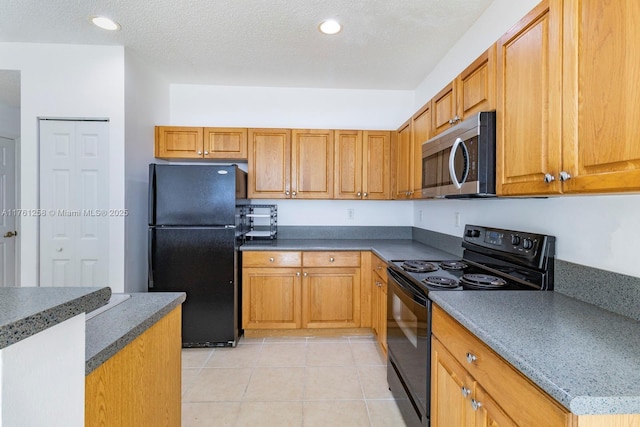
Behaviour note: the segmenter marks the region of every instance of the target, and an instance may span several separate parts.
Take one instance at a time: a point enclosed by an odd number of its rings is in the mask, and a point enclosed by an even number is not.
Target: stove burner
[[[473,289],[498,289],[503,287],[507,285],[507,282],[504,280],[495,276],[483,274],[464,274],[460,280],[464,288]]]
[[[468,265],[461,261],[444,261],[439,263],[440,268],[441,268],[445,270],[463,270],[468,267]]]
[[[455,288],[459,286],[457,280],[450,278],[439,276],[431,276],[423,279],[423,283],[434,287],[447,288]]]
[[[403,261],[405,262],[401,266],[404,270],[412,272],[421,273],[431,272],[436,270],[439,268],[434,264],[429,262],[416,260]]]

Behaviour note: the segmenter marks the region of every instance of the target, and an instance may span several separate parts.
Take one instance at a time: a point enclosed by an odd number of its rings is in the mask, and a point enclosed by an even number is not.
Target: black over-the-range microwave
[[[422,198],[431,198],[495,197],[496,171],[496,111],[478,113],[422,144]]]

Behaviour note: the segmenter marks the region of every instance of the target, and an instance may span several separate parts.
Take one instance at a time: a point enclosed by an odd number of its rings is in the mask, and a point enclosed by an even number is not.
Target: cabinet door
[[[560,0],[546,0],[542,2],[497,42],[498,73],[497,132],[497,191],[499,195],[549,194],[561,192],[561,184],[558,175],[561,159],[561,131],[562,57]],[[547,174],[556,178],[548,184],[545,180]]]
[[[233,159],[246,160],[248,147],[247,140],[247,129],[239,128],[204,128],[204,158],[213,159]]]
[[[304,268],[302,287],[302,328],[354,328],[360,326],[360,268]]]
[[[564,191],[572,192],[640,191],[640,122],[638,118],[640,111],[640,104],[637,98],[637,84],[640,79],[640,27],[636,24],[640,18],[640,4],[635,1],[602,2],[570,0],[565,2],[564,72],[563,149],[563,170],[570,174],[571,178],[564,182]]]
[[[333,130],[292,130],[291,166],[291,197],[309,199],[333,199],[334,150]]]
[[[362,199],[362,169],[363,165],[362,146],[362,131],[351,131],[341,130],[335,132],[335,152],[334,199]]]
[[[410,119],[397,131],[395,153],[395,188],[394,193],[396,199],[407,199],[411,197],[411,192],[413,187],[411,184],[411,175],[412,171],[411,164],[411,142],[412,124]]]
[[[475,414],[475,427],[517,427],[517,424],[510,418],[504,412],[490,395],[481,387],[476,383],[473,395],[474,403],[472,404]]]
[[[475,418],[470,401],[474,386],[474,382],[463,367],[454,359],[438,339],[432,338],[431,363],[431,427],[465,427],[474,426]]]
[[[362,199],[385,200],[390,199],[390,143],[391,137],[390,132],[382,131],[364,131],[363,136],[362,187]]]
[[[203,158],[203,128],[199,127],[180,127],[158,126],[155,129],[156,136],[155,153],[155,157],[162,158]]]
[[[387,345],[387,283],[382,279],[379,290],[378,303],[378,317],[379,321],[378,334],[378,340],[380,344],[385,355],[386,355],[388,350]]]
[[[242,281],[242,316],[244,329],[290,329],[301,328],[301,308],[300,304],[301,298],[301,277],[299,268],[243,268]]]
[[[452,82],[441,90],[432,100],[432,132],[434,136],[448,129],[460,120],[460,117],[457,111],[456,88],[455,82]]]
[[[456,80],[457,90],[457,106],[463,120],[476,113],[483,111],[489,111],[495,109],[496,63],[496,46],[494,44],[468,67],[464,70]]]
[[[277,199],[290,198],[291,160],[291,131],[287,129],[249,129],[248,178],[248,198],[266,198]]]
[[[431,103],[429,102],[412,117],[412,151],[413,183],[413,198],[420,198],[422,189],[422,144],[430,139],[431,135]]]

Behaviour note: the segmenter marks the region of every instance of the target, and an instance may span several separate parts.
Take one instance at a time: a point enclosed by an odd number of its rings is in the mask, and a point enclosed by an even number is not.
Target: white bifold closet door
[[[108,286],[109,222],[109,192],[108,121],[83,121],[40,119],[40,163],[39,268],[40,286]]]

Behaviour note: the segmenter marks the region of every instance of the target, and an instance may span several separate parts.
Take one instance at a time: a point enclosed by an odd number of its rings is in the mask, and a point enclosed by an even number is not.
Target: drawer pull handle
[[[335,258],[334,257],[330,257],[330,262],[334,262],[335,260]]]
[[[471,390],[468,388],[464,386],[462,387],[461,388],[462,396],[466,398],[467,397],[471,394]]]
[[[466,359],[468,363],[472,363],[476,361],[477,360],[477,356],[472,353],[468,352],[466,356]]]
[[[474,411],[477,411],[482,405],[482,403],[474,399],[472,399],[471,402],[472,407]]]
[[[275,260],[273,257],[270,257],[269,260],[269,262],[273,263]]]

